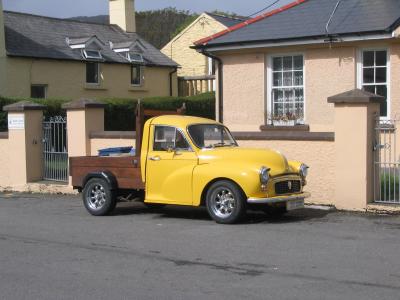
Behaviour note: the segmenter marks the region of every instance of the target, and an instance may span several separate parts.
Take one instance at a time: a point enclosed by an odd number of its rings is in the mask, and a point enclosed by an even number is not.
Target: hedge
[[[185,102],[186,106],[186,114],[189,115],[215,119],[215,93],[206,93],[195,96],[187,97],[160,97],[146,98],[142,100],[143,108],[163,110],[175,110],[181,107]],[[109,99],[99,99],[106,104],[105,113],[105,130],[112,131],[129,131],[135,129],[135,111],[137,103],[137,99],[126,99],[113,98]],[[3,106],[17,102],[22,100],[26,100],[41,104],[47,107],[44,112],[45,117],[56,116],[65,116],[66,112],[62,109],[62,105],[71,100],[53,99],[30,99],[4,98],[0,97],[0,131],[7,131],[7,113],[3,111]]]

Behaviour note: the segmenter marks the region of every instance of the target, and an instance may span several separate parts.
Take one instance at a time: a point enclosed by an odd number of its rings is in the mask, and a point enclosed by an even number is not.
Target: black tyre
[[[246,212],[246,198],[241,189],[234,183],[225,180],[221,180],[211,185],[206,195],[206,205],[208,212],[212,219],[221,224],[232,224],[236,223],[242,219]]]
[[[85,207],[89,213],[95,216],[103,216],[107,215],[113,211],[117,203],[115,194],[110,188],[108,183],[104,179],[98,178],[93,178],[88,181],[85,186],[82,193],[83,201]]]

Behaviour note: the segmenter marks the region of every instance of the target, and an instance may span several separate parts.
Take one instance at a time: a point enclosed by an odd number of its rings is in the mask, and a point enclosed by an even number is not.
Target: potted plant
[[[274,126],[292,126],[299,125],[303,124],[303,117],[301,114],[297,114],[290,112],[283,114],[277,114],[269,115],[267,119],[268,119],[268,123],[269,123]]]

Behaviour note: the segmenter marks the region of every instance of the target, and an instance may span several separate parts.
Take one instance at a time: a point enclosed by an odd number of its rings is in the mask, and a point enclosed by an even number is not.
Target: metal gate
[[[390,120],[381,120],[378,118],[375,123],[375,134],[374,157],[374,198],[375,202],[381,203],[400,204],[400,162],[397,153],[397,127],[398,119]]]
[[[61,116],[55,116],[43,121],[43,141],[44,175],[43,179],[45,180],[61,182],[68,182],[69,177],[68,166],[67,136],[67,125],[66,118]]]

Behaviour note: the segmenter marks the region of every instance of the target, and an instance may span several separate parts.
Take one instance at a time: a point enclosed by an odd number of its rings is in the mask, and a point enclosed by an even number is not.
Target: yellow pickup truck
[[[149,206],[166,205],[205,206],[212,219],[219,223],[228,224],[236,223],[245,215],[247,208],[258,208],[268,213],[279,214],[304,207],[304,199],[310,195],[302,190],[306,183],[308,168],[304,163],[287,160],[284,155],[274,150],[240,148],[227,127],[213,120],[195,117],[167,115],[151,118],[145,124],[142,130],[141,149],[136,149],[137,156],[113,157],[76,157],[70,159],[70,172],[74,188],[82,192],[84,205],[91,214],[96,216],[109,214],[115,207],[119,197],[135,199],[140,199]]]

